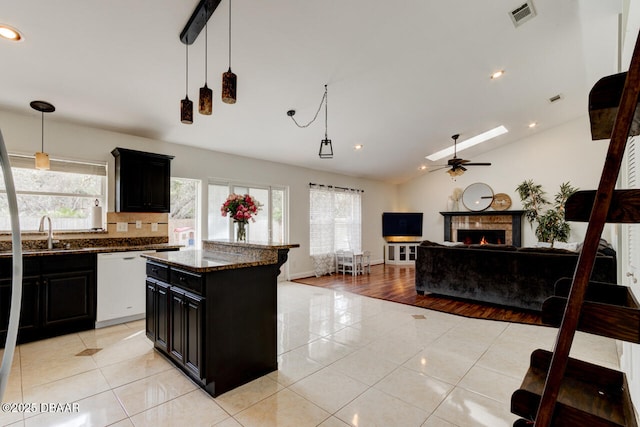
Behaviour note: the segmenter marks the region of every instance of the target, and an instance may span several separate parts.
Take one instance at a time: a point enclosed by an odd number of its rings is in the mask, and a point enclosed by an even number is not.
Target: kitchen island
[[[277,369],[277,277],[290,249],[300,245],[294,244],[263,244],[216,241],[203,241],[203,250],[155,253],[142,255],[147,259],[146,300],[146,333],[156,349],[167,356],[171,361],[214,397]]]

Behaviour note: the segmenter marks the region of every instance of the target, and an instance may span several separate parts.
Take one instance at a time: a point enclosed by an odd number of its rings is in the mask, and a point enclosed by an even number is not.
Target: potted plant
[[[549,243],[552,248],[555,241],[566,242],[570,234],[570,226],[565,220],[565,204],[568,198],[579,189],[571,186],[569,182],[562,183],[558,192],[555,196],[552,204],[546,197],[546,193],[539,184],[535,184],[532,180],[524,180],[516,189],[522,202],[526,218],[533,228],[533,222],[538,222],[534,232],[540,242]]]

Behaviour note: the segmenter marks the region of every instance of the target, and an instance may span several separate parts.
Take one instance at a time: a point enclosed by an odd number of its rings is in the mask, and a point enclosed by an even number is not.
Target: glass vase
[[[239,242],[246,242],[246,228],[247,222],[237,221],[236,224],[237,225],[236,232],[236,241]]]

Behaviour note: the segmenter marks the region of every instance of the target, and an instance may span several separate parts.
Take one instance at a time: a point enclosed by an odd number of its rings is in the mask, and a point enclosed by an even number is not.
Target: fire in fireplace
[[[467,244],[505,244],[505,230],[471,230],[459,229],[457,232],[457,241]]]

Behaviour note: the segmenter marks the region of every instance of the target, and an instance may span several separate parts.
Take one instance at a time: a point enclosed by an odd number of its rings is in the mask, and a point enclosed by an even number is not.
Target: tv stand
[[[417,248],[421,241],[403,241],[401,242],[387,242],[385,246],[385,263],[395,265],[407,265],[414,264],[417,257]]]

